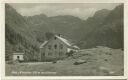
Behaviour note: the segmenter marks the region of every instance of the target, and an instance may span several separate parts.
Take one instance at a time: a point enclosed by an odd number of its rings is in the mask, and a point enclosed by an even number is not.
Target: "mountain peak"
[[[98,10],[97,13],[96,11],[93,17],[105,17],[109,14],[111,10],[105,9],[100,9],[102,10]]]

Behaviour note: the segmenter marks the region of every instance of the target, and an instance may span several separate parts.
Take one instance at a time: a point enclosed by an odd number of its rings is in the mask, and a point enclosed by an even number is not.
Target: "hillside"
[[[28,20],[31,24],[32,23],[33,30],[35,33],[36,34],[41,34],[46,32],[59,33],[64,35],[71,39],[72,39],[72,41],[76,43],[80,41],[81,41],[81,38],[82,40],[85,36],[86,35],[90,32],[94,30],[95,30],[95,28],[99,27],[100,24],[109,13],[111,11],[104,9],[103,10],[97,11],[94,16],[89,18],[86,20],[81,20],[80,18],[69,15],[62,15],[50,17],[48,17],[45,15],[44,14],[38,15],[27,17],[26,16],[27,22]]]
[[[99,26],[100,27],[94,28],[96,29],[91,32],[87,34],[89,35],[85,36],[86,37],[82,40],[85,40],[85,42],[84,46],[89,47],[100,45],[103,46],[107,46],[113,48],[123,48],[123,5],[119,5],[121,6],[118,6],[107,15],[109,16],[106,16],[104,20],[103,20]]]
[[[6,60],[11,59],[9,58],[13,52],[19,52],[23,53],[23,52],[27,54],[28,55],[32,54],[33,56],[35,52],[38,52],[38,48],[39,44],[36,40],[35,35],[31,32],[30,25],[23,17],[24,16],[22,16],[16,12],[17,11],[10,6],[11,5],[6,4],[5,6],[6,10],[6,14],[4,15],[6,15],[5,20],[6,20],[5,25],[5,31],[6,31],[5,35],[6,45],[5,44],[6,48]]]
[[[27,17],[26,19],[31,22],[36,24],[33,24],[32,27],[33,25],[33,30],[35,33],[36,35],[36,33],[40,34],[48,32],[57,33],[62,34],[75,41],[79,40],[81,38],[80,36],[76,36],[77,33],[77,35],[81,35],[79,32],[79,27],[83,27],[84,23],[84,20],[81,20],[80,18],[69,15],[56,16],[52,17],[45,17],[45,19],[43,13],[42,15],[38,15],[31,17]],[[34,21],[39,21],[36,23],[34,23],[36,22]],[[36,18],[38,17],[40,16],[40,18]]]

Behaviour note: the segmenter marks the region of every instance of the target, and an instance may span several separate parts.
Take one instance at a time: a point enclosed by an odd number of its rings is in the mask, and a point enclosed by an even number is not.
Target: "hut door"
[[[42,61],[45,61],[45,52],[43,52],[41,58]]]
[[[17,56],[17,60],[19,60],[19,56]]]

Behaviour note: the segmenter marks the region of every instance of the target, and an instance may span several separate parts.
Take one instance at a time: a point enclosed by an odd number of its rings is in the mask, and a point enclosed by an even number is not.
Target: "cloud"
[[[22,15],[25,16],[31,16],[41,14],[43,10],[43,8],[46,9],[44,7],[40,6],[35,6],[37,7],[27,8],[21,8],[16,10]]]
[[[67,14],[70,15],[77,16],[77,17],[85,19],[89,16],[91,16],[95,13],[96,9],[94,8],[83,9],[79,8],[74,8],[72,9],[65,9],[56,11],[54,15],[53,13],[52,16],[63,15]],[[49,15],[50,15],[50,14],[49,13]]]
[[[94,3],[96,4],[92,3],[92,4],[74,3],[76,4],[70,3],[51,3],[53,4],[47,3],[46,4],[42,3],[43,4],[39,3],[39,4],[37,3],[33,4],[35,3],[29,4],[31,3],[19,4],[14,3],[9,5],[13,6],[17,11],[17,12],[24,16],[31,16],[40,14],[44,14],[48,16],[52,16],[63,15],[71,15],[76,16],[83,19],[87,19],[88,17],[93,16],[93,15],[97,10],[104,9],[111,9],[116,8],[114,7],[120,4],[114,4],[116,3],[111,4],[105,3],[107,4],[103,3],[105,4],[101,3],[103,4]]]

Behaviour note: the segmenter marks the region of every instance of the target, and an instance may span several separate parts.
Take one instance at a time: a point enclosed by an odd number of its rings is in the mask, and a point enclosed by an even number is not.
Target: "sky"
[[[112,10],[113,9],[118,5],[121,5],[117,3],[11,3],[10,5],[14,8],[15,8],[17,12],[24,16],[32,16],[42,14],[44,14],[50,17],[51,16],[66,15],[70,15],[78,17],[82,19],[87,19],[89,17],[93,16],[94,14],[97,10],[106,9]]]

